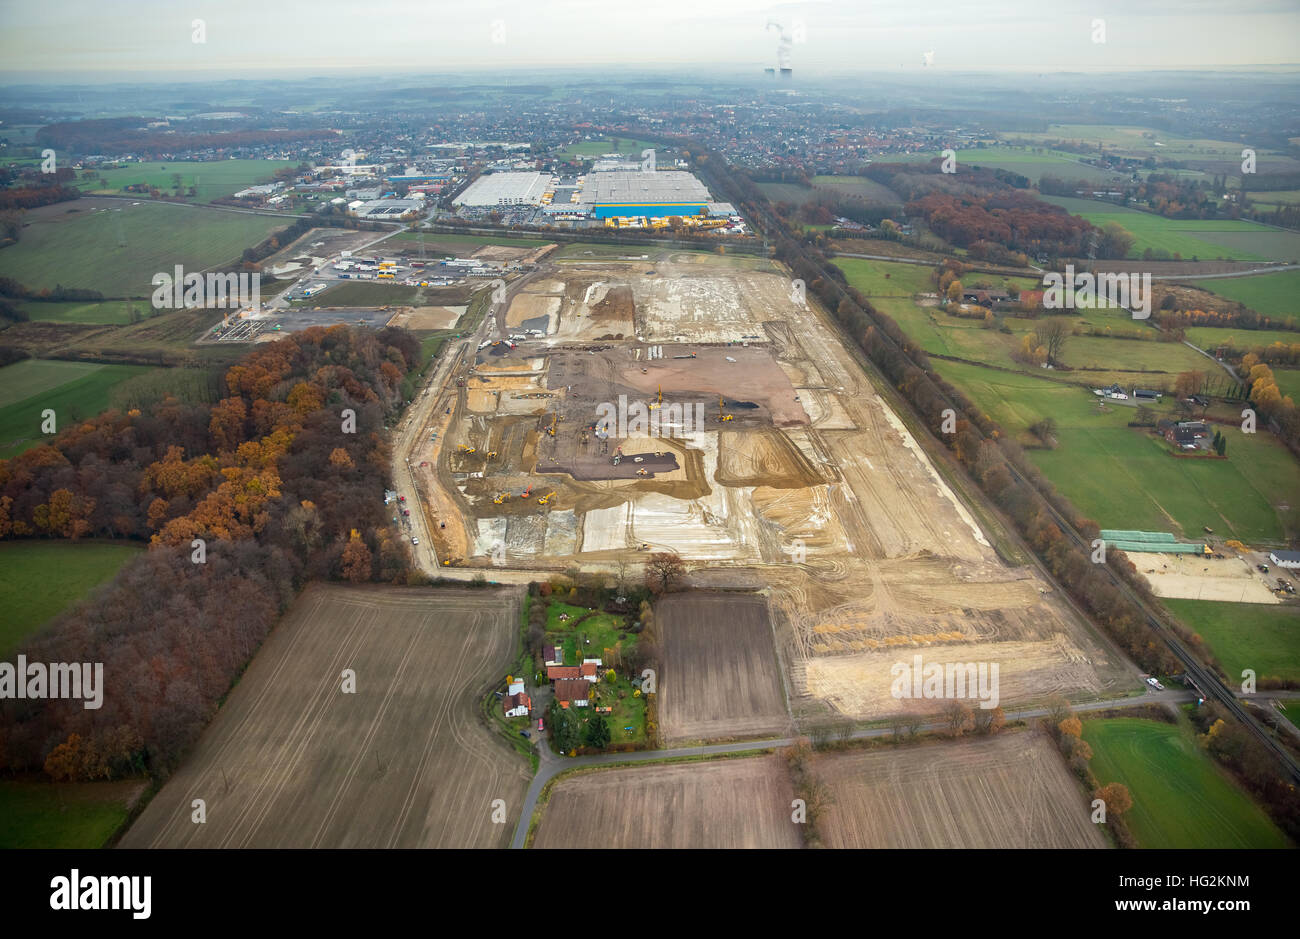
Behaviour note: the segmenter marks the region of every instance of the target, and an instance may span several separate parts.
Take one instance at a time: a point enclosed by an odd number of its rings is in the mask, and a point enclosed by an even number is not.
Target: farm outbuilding
[[[1275,566],[1291,570],[1295,570],[1300,569],[1300,551],[1279,551],[1271,551],[1269,555],[1270,560]]]

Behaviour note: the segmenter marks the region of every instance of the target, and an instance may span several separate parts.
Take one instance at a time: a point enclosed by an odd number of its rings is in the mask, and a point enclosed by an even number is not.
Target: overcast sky
[[[1278,65],[1300,63],[1300,0],[827,0],[823,2],[774,3],[757,0],[493,0],[314,0],[308,3],[255,0],[0,0],[0,68],[9,78],[115,72],[255,76],[275,72],[412,71],[429,72],[547,66],[669,65],[689,69],[765,67],[777,65],[781,33],[769,21],[785,29],[790,63],[795,69],[822,75],[857,70],[1087,70]],[[203,42],[197,42],[195,20],[202,20]]]

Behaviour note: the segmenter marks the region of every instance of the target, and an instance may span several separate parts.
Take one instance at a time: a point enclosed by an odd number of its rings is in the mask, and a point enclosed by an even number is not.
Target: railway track
[[[1272,753],[1294,781],[1300,782],[1300,763],[1241,703],[1229,688],[1184,645],[1172,629],[1128,583],[1109,567],[1102,565],[1105,574],[1124,596],[1132,602],[1148,624],[1183,667],[1192,684],[1205,699],[1213,699],[1226,709]],[[843,300],[853,301],[838,280],[832,276],[825,262],[811,257],[798,240],[789,236],[784,227],[766,208],[747,202],[752,227],[756,216],[761,222],[763,231],[788,239],[792,251],[806,264],[817,270]],[[1077,546],[1090,554],[1092,546],[1077,530],[1072,522],[1056,509],[1047,498],[1042,500],[1049,514],[1064,534]],[[1002,455],[1002,461],[1012,478],[1037,490],[1021,472]],[[876,330],[909,364],[921,368],[884,330]],[[959,414],[963,411],[936,385],[935,390],[942,401]],[[910,401],[896,395],[914,415]],[[870,368],[876,368],[869,358],[863,358]],[[843,328],[835,321],[839,334],[844,337]],[[886,378],[884,386],[893,388]]]

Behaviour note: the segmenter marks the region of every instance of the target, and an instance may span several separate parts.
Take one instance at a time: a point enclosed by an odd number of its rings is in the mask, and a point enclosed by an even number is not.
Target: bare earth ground
[[[766,604],[761,596],[695,592],[668,596],[654,606],[662,647],[662,668],[659,677],[659,714],[662,731],[669,745],[689,740],[786,734],[791,729]]]
[[[507,847],[529,778],[527,762],[483,725],[479,710],[481,696],[511,662],[517,641],[519,597],[515,592],[348,586],[310,585],[264,645],[192,753],[123,838],[122,847],[370,847]],[[350,668],[356,673],[356,694],[341,692],[341,672]],[[206,800],[206,824],[192,822],[192,799]],[[492,823],[494,799],[504,800],[506,825]]]
[[[641,566],[649,551],[675,551],[689,563],[697,583],[765,587],[794,717],[799,720],[835,712],[860,720],[880,719],[900,708],[889,692],[889,667],[923,650],[927,661],[998,661],[1005,705],[1026,705],[1057,692],[1081,700],[1138,688],[1137,671],[1073,611],[1035,566],[1011,566],[998,555],[972,509],[957,495],[816,306],[797,304],[780,269],[758,260],[662,253],[640,260],[555,262],[519,283],[502,320],[546,313],[548,334],[501,355],[501,346],[470,353],[435,417],[409,445],[420,488],[430,510],[447,528],[434,527],[439,551],[459,565],[487,568],[498,544],[507,568],[557,573],[570,568],[606,574]],[[704,428],[667,424],[659,436],[595,437],[592,429],[602,406],[661,404],[663,415],[704,412]],[[620,446],[624,456],[672,453],[668,466],[643,462],[644,477],[611,466]],[[502,323],[487,339],[513,330]]]
[[[582,773],[557,782],[534,838],[533,848],[799,848],[803,842],[791,815],[792,788],[784,761],[778,755],[707,762],[657,765]]]
[[[416,330],[427,330],[448,329],[453,327],[466,310],[467,306],[428,306],[405,308],[394,315],[386,325]]]
[[[833,791],[834,801],[818,828],[825,845],[836,848],[923,848],[927,849],[980,848],[1102,848],[1108,845],[1098,826],[1090,821],[1089,801],[1048,738],[1028,730],[985,739],[911,746],[897,749],[836,753],[816,757],[814,770]]]
[[[1184,555],[1129,553],[1128,557],[1145,577],[1155,594],[1162,597],[1269,604],[1282,602],[1270,590],[1271,583],[1242,558],[1230,557],[1218,559]]]

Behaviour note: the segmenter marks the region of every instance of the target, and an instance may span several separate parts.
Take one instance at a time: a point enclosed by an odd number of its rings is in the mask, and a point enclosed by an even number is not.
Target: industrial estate
[[[990,848],[994,849],[1289,848],[1300,839],[1300,305],[1300,117],[1293,78],[1275,75],[1247,107],[1242,77],[1213,92],[1189,77],[1077,79],[1087,114],[1062,124],[1060,78],[1013,98],[993,79],[962,89],[883,83],[882,105],[843,84],[793,77],[800,28],[779,22],[778,67],[708,87],[678,79],[397,86],[367,79],[315,79],[256,96],[218,82],[189,97],[135,85],[128,114],[105,92],[52,91],[38,106],[0,97],[0,763],[0,845],[16,848]],[[1078,270],[1102,287],[1061,304],[1044,291]],[[1244,139],[1260,170],[1237,173]],[[1144,285],[1111,303],[1102,286]]]

